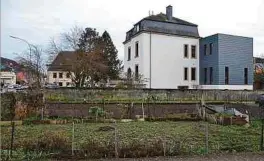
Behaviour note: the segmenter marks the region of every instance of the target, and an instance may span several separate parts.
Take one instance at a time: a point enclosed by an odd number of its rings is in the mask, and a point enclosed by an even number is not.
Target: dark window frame
[[[131,59],[131,47],[128,47],[128,57],[127,61],[130,61]]]
[[[139,57],[139,42],[137,40],[135,43],[135,58],[138,57]]]
[[[188,67],[184,67],[184,81],[188,81]]]
[[[207,53],[207,44],[204,44],[204,54],[206,57]]]
[[[196,59],[196,45],[191,45],[191,58]]]
[[[61,88],[63,86],[63,82],[59,82],[58,84]]]
[[[193,67],[191,69],[191,81],[196,81],[196,69],[197,68]]]
[[[59,78],[63,78],[63,73],[60,72],[59,74]]]
[[[139,65],[137,63],[135,66],[135,79],[138,80],[139,78]]]
[[[212,85],[213,83],[213,67],[210,67],[209,70],[209,84]]]
[[[53,78],[57,78],[57,73],[53,73]]]
[[[70,73],[66,73],[66,78],[70,78]]]
[[[188,44],[184,44],[184,58],[188,58],[189,57],[188,50],[189,47]]]
[[[213,43],[210,43],[209,48],[209,55],[212,55],[213,49]]]
[[[229,67],[225,67],[225,84],[228,85],[229,83]]]
[[[244,84],[247,85],[248,85],[248,68],[244,68]]]
[[[204,84],[207,84],[207,68],[204,68]]]

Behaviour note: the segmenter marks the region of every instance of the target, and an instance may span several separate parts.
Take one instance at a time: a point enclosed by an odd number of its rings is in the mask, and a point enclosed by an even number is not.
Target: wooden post
[[[44,110],[42,106],[41,115],[41,120],[43,120],[44,116]]]
[[[144,121],[145,121],[145,117],[144,108],[144,103],[142,101],[142,116]]]
[[[118,149],[118,140],[117,136],[118,138],[117,133],[117,125],[115,120],[114,125],[115,123],[115,129],[114,133],[115,137],[115,157],[118,158],[119,158]]]
[[[74,131],[75,133],[74,128],[74,120],[72,123],[72,157],[74,154]]]
[[[14,135],[15,125],[14,127],[15,123],[12,119],[11,126],[12,126],[11,133],[11,139],[10,152],[10,159],[12,157],[13,145],[14,139]]]
[[[208,139],[209,139],[208,134],[208,122],[206,122],[205,129],[205,139],[206,149],[206,153],[207,155],[209,150]]]

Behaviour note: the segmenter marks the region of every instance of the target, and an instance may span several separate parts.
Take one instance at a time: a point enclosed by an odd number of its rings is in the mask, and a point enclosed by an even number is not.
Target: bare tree
[[[58,53],[62,51],[62,49],[61,45],[60,45],[56,42],[54,37],[52,37],[49,42],[49,45],[47,49],[46,48],[46,53],[48,53],[48,63],[50,63],[55,59],[58,54]]]
[[[78,43],[80,38],[83,31],[83,30],[81,27],[75,26],[71,28],[69,32],[62,33],[58,41],[57,40],[56,42],[54,37],[50,38],[49,44],[45,52],[48,54],[48,64],[49,64],[55,59],[59,52],[64,51],[76,51],[78,48]]]
[[[63,33],[61,34],[63,46],[62,48],[66,50],[73,50],[75,51],[79,49],[78,43],[79,45],[79,40],[83,32],[83,29],[81,27],[75,26],[72,28],[71,28],[69,32]]]
[[[31,48],[29,52],[26,52],[18,57],[18,61],[23,67],[25,69],[28,80],[29,85],[34,86],[38,88],[40,88],[44,77],[44,56],[45,56],[43,51],[40,47],[30,44],[31,46]]]

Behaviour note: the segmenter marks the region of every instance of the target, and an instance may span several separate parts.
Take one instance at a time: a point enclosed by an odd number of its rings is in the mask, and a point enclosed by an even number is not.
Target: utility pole
[[[10,38],[16,39],[22,41],[28,45],[29,49],[29,59],[31,64],[32,62],[32,48],[33,46],[36,50],[36,46],[35,46],[31,44],[26,40],[15,36],[11,36],[10,34]],[[30,79],[31,78],[32,80],[32,74],[31,76],[30,74],[28,79]]]

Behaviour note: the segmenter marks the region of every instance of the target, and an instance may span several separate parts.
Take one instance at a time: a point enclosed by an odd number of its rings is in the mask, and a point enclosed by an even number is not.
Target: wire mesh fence
[[[173,122],[171,121],[157,121],[153,122],[145,121],[131,121],[126,120],[120,121],[93,123],[87,123],[83,121],[75,119],[76,120],[69,120],[64,124],[51,124],[25,125],[7,126],[1,127],[1,158],[27,159],[32,158],[36,159],[41,158],[73,158],[77,159],[100,158],[133,158],[159,156],[169,156],[203,154],[215,154],[229,152],[256,152],[260,150],[261,121],[252,121],[250,127],[232,125],[226,126],[211,124],[207,122],[199,121],[200,122],[184,121]]]

